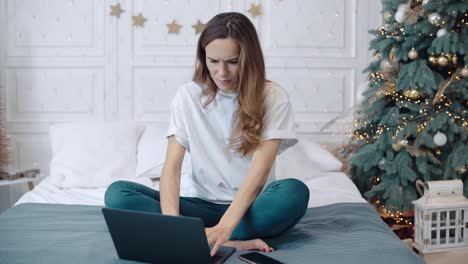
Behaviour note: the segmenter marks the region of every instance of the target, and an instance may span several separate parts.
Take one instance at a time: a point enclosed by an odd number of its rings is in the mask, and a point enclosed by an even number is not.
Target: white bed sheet
[[[93,205],[104,206],[104,195],[107,188],[76,188],[62,189],[53,184],[50,177],[45,177],[34,189],[24,194],[15,204],[16,205],[23,203],[46,203],[69,204]],[[138,178],[131,180],[150,187],[154,187],[152,181],[148,178]]]
[[[305,184],[310,188],[310,198],[308,208],[322,206],[337,203],[367,203],[362,197],[354,184],[344,173],[338,172],[323,172],[310,179],[304,180]],[[104,206],[104,194],[107,188],[82,188],[62,189],[52,184],[49,177],[47,177],[37,185],[33,190],[26,193],[17,201],[15,205],[23,203],[49,203],[72,204],[95,205]],[[153,182],[148,178],[137,178],[137,182],[155,189],[159,189],[159,182]],[[184,193],[183,189],[180,193]]]

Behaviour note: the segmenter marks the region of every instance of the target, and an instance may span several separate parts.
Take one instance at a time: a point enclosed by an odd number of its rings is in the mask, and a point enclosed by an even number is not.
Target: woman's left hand
[[[228,227],[221,224],[216,224],[218,225],[209,228],[205,228],[205,230],[208,242],[209,245],[213,245],[212,249],[210,253],[211,256],[214,256],[218,249],[221,245],[228,241],[233,231],[233,229]]]

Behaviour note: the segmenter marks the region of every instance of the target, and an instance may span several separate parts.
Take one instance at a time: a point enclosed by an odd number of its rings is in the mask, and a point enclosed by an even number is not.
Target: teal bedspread
[[[21,204],[6,211],[0,217],[0,263],[20,263],[24,264],[37,263],[74,263],[78,264],[103,263],[135,263],[130,261],[119,260],[99,207],[78,205],[38,204]],[[286,263],[346,263],[373,264],[378,263],[385,264],[424,263],[423,260],[406,247],[379,218],[372,206],[367,204],[349,203],[343,203],[308,209],[306,214],[295,228],[279,237],[266,240],[277,250],[271,253],[264,253]],[[226,263],[244,263],[237,258],[242,252],[237,251]]]

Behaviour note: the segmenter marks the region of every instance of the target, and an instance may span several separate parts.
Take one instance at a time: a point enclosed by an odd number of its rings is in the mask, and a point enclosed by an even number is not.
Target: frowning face
[[[227,38],[223,39],[216,39],[212,41],[205,47],[206,57],[206,64],[212,78],[215,83],[220,90],[227,93],[237,93],[236,89],[238,81],[239,69],[239,56],[240,50],[238,44],[231,38]]]

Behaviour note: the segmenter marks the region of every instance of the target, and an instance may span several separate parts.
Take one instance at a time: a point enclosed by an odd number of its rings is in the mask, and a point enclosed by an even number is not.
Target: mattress
[[[303,179],[304,183],[309,187],[310,193],[309,208],[327,205],[337,203],[366,203],[352,181],[344,173],[338,172],[321,172],[308,179]],[[104,194],[107,188],[83,188],[61,189],[51,183],[50,178],[47,177],[37,185],[33,190],[28,192],[19,199],[15,205],[26,203],[39,203],[72,204],[91,205],[104,206]],[[158,190],[159,188],[159,181],[152,181],[148,178],[139,178],[132,180]],[[190,188],[181,183],[181,196],[190,192],[185,188]]]
[[[392,264],[396,263],[403,264],[410,263],[415,264],[424,263],[422,259],[409,249],[405,244],[400,241],[379,217],[371,205],[364,203],[336,203],[307,209],[306,214],[293,229],[275,238],[265,240],[277,250],[266,254],[286,263],[307,263]],[[99,206],[23,203],[7,210],[0,217],[0,263],[22,264],[39,263],[84,263],[135,263],[130,261],[119,260]],[[240,264],[239,255],[246,252],[237,251],[224,263],[231,264]]]

